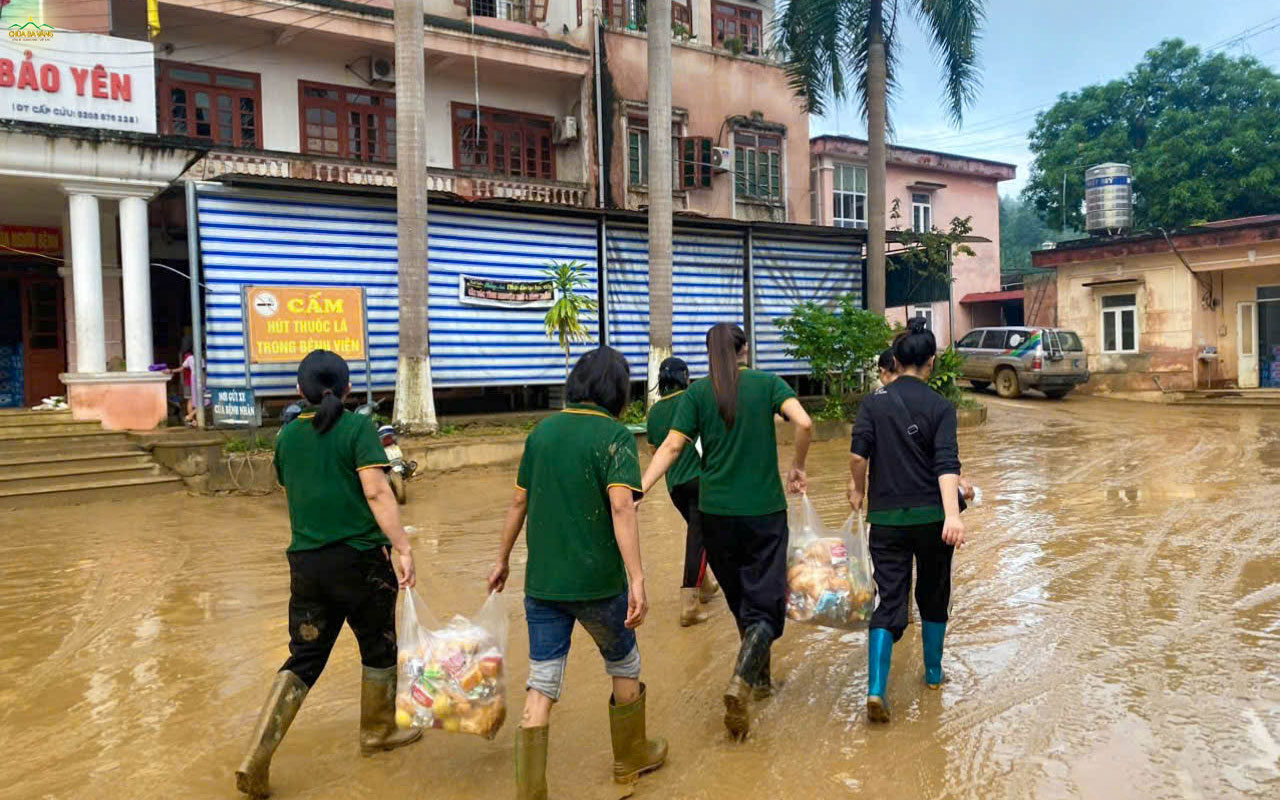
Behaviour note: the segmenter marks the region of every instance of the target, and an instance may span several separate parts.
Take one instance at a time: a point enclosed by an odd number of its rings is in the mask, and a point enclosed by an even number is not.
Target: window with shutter
[[[452,103],[454,162],[457,169],[538,179],[555,180],[555,158],[552,138],[553,118],[500,109],[480,108],[478,117],[475,105]]]
[[[161,133],[205,139],[217,144],[235,147],[261,148],[261,101],[259,74],[163,61],[156,63],[158,107]]]
[[[747,131],[736,131],[734,135],[735,151],[735,194],[741,198],[776,203],[781,202],[783,193],[781,166],[781,155],[782,137],[775,134],[756,133]]]
[[[300,107],[302,130],[302,152],[343,157],[364,161],[395,162],[395,96],[390,93],[303,81],[299,81]]]

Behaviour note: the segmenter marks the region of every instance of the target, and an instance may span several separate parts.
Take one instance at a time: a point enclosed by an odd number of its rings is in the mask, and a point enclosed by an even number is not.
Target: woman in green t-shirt
[[[779,413],[795,425],[795,455],[788,477],[788,490],[797,494],[808,488],[804,469],[813,424],[790,387],[776,375],[747,368],[748,346],[745,332],[734,324],[720,323],[707,332],[710,378],[694,382],[679,402],[669,433],[644,475],[643,488],[648,489],[674,465],[687,445],[701,438],[703,452],[699,496],[704,541],[710,565],[717,575],[742,639],[733,676],[724,696],[726,726],[732,736],[741,740],[749,731],[749,701],[771,692],[769,661],[771,643],[782,635],[785,620],[787,528],[786,501],[778,469],[775,417]]]
[[[634,630],[645,621],[647,603],[636,518],[640,473],[635,437],[617,418],[627,403],[630,376],[627,362],[619,351],[605,346],[584,353],[566,380],[566,409],[541,421],[528,436],[518,471],[514,496],[504,522],[499,555],[487,581],[491,592],[505,589],[511,551],[527,519],[527,559],[524,602],[528,627],[530,664],[524,709],[516,740],[517,799],[545,800],[550,713],[561,692],[573,629],[580,624],[595,641],[612,682],[609,714],[615,782],[628,783],[665,763],[667,741],[646,737],[646,688],[640,680],[641,661]]]
[[[703,544],[701,514],[698,508],[700,461],[696,448],[686,448],[665,476],[669,497],[686,522],[686,541],[681,593],[680,625],[686,627],[706,621],[707,615],[700,610],[701,603],[708,602],[718,590],[706,569],[706,552]],[[686,362],[676,357],[668,357],[659,366],[658,386],[661,399],[650,408],[647,419],[647,439],[655,451],[667,437],[679,402],[689,385],[689,371]]]
[[[298,370],[298,390],[314,406],[286,425],[277,435],[275,454],[276,477],[286,493],[292,532],[287,554],[291,579],[289,610],[290,657],[280,669],[259,718],[247,754],[235,775],[238,790],[258,799],[269,795],[269,763],[309,691],[320,675],[345,621],[356,636],[363,666],[361,700],[360,751],[365,755],[406,745],[420,737],[421,730],[398,730],[394,720],[397,671],[395,608],[399,588],[415,585],[415,562],[385,470],[386,454],[370,419],[345,410],[343,400],[350,390],[348,364],[334,352],[315,350],[304,358]],[[398,578],[392,563],[392,545],[401,571]]]

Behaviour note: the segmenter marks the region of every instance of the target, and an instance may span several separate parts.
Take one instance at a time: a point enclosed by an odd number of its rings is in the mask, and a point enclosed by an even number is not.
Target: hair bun
[[[911,319],[908,323],[908,327],[912,334],[919,334],[928,331],[928,322],[926,318],[922,316],[918,316]]]

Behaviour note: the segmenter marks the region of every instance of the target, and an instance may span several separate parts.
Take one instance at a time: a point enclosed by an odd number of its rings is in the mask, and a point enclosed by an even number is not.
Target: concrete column
[[[69,204],[73,265],[72,281],[75,298],[76,361],[74,370],[78,373],[101,373],[106,371],[105,334],[99,210],[98,197],[85,193],[70,193]]]
[[[153,362],[153,336],[152,332],[147,202],[141,197],[122,197],[119,202],[120,248],[122,264],[122,281],[126,369],[131,372],[145,372]]]

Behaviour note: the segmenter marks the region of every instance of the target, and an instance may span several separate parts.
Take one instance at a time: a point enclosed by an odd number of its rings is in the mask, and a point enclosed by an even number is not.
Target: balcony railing
[[[231,175],[315,181],[325,183],[357,186],[396,187],[395,167],[288,154],[252,154],[212,151],[193,165],[184,177],[196,180],[212,180]],[[541,204],[582,207],[587,205],[591,195],[585,184],[461,172],[445,169],[428,169],[427,191],[453,194],[470,199],[500,199]]]

